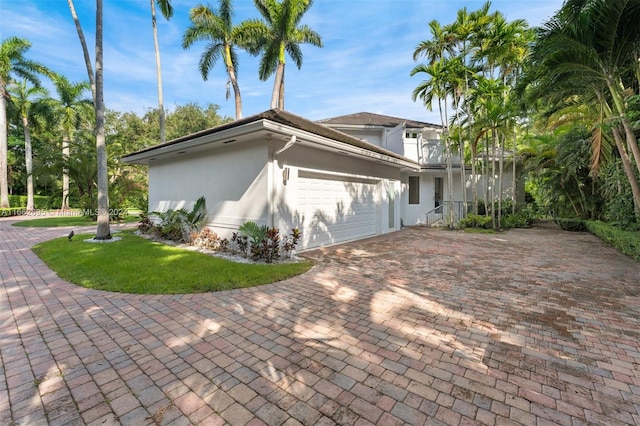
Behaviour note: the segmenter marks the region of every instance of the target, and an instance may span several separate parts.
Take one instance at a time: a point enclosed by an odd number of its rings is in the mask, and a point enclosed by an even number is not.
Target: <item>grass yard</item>
[[[79,215],[77,216],[60,216],[26,220],[14,223],[12,226],[23,227],[54,227],[77,226],[89,226],[96,225],[96,222],[84,216]],[[131,223],[139,221],[139,217],[130,215],[125,217],[123,221],[117,221],[111,223]]]
[[[306,272],[313,264],[308,261],[294,263],[272,264],[242,264],[156,242],[125,232],[117,234],[122,240],[110,243],[88,243],[83,240],[94,237],[92,234],[76,235],[71,242],[65,237],[52,240],[37,245],[32,249],[43,261],[63,279],[84,287],[107,291],[142,294],[178,294],[207,292],[243,288],[280,281]]]

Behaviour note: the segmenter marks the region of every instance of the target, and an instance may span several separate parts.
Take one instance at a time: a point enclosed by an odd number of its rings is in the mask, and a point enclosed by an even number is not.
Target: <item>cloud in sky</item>
[[[366,111],[438,123],[437,111],[428,112],[420,102],[411,101],[411,91],[422,79],[408,76],[414,65],[411,54],[418,42],[429,37],[427,23],[435,19],[446,25],[454,20],[457,10],[465,6],[470,10],[477,10],[484,2],[475,0],[317,0],[302,20],[321,35],[325,47],[302,46],[304,61],[300,71],[289,60],[286,71],[285,107],[289,111],[314,120],[362,111]],[[157,87],[149,2],[140,0],[104,0],[105,75],[105,101],[108,108],[139,113],[157,106]],[[87,80],[80,43],[66,2],[43,0],[0,0],[0,39],[16,36],[28,39],[33,44],[27,56],[44,64],[74,81]],[[190,102],[219,104],[222,115],[234,116],[233,99],[225,100],[226,72],[220,63],[212,70],[207,81],[203,80],[196,66],[205,43],[197,43],[188,50],[181,48],[182,33],[189,26],[188,11],[201,0],[173,0],[175,15],[169,22],[158,14],[158,23],[166,107],[170,108]],[[245,116],[258,113],[269,108],[273,78],[263,83],[257,76],[259,59],[240,51],[239,80]],[[491,10],[500,10],[510,20],[524,18],[533,26],[540,25],[562,6],[562,0],[494,0]],[[91,53],[94,47],[95,0],[75,0],[75,4]],[[251,1],[236,0],[234,22],[259,17]],[[216,8],[217,0],[209,0],[210,4]]]

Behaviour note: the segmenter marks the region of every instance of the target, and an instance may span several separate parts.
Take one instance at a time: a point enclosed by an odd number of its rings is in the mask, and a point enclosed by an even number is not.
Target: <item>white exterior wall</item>
[[[328,231],[334,224],[335,218],[319,211],[315,218],[305,217],[298,205],[299,195],[299,175],[307,176],[316,174],[321,177],[333,180],[345,180],[345,191],[353,190],[353,197],[372,196],[376,204],[376,222],[375,235],[400,230],[401,196],[400,171],[395,168],[342,154],[318,150],[307,146],[295,145],[276,157],[272,164],[272,187],[269,191],[273,196],[272,217],[272,226],[279,228],[283,234],[289,233],[291,228],[303,228],[308,225],[310,220],[321,219]],[[348,200],[337,209],[347,214],[352,210]],[[362,194],[363,187],[372,188],[373,194]],[[283,175],[284,169],[288,169],[289,179],[285,182]],[[279,146],[273,146],[271,152],[276,152]],[[335,236],[328,235],[329,240]],[[301,249],[307,248],[303,245]]]
[[[415,173],[404,176],[402,182],[402,210],[401,215],[405,226],[416,225],[425,223],[426,213],[435,208],[435,183],[436,177],[443,178],[443,202],[448,201],[447,178],[446,170],[430,171],[423,171],[419,174]],[[420,204],[409,204],[409,195],[408,176],[420,176]],[[453,191],[454,197],[453,201],[463,201],[463,189],[461,182],[460,169],[454,169],[453,178]],[[470,202],[469,177],[467,173],[467,182],[466,187],[468,199]]]
[[[513,174],[512,167],[510,166],[503,169],[503,199],[511,199],[513,192],[512,184]],[[485,197],[485,188],[489,189],[489,201],[491,196],[491,189],[493,182],[490,175],[487,177],[483,176],[479,176],[477,182],[477,191],[479,200],[483,200]],[[516,184],[517,189],[516,194],[517,198],[517,202],[524,203],[524,180],[520,179]],[[498,198],[499,176],[497,171],[498,167],[496,167],[495,185],[496,187],[495,197]]]
[[[261,225],[268,223],[269,216],[267,198],[268,181],[267,148],[264,144],[242,144],[227,146],[195,155],[173,158],[169,161],[160,161],[152,163],[149,167],[149,211],[163,211],[185,207],[189,210],[200,196],[204,196],[206,200],[207,214],[206,226],[210,227],[223,238],[227,238],[245,221],[251,220]]]

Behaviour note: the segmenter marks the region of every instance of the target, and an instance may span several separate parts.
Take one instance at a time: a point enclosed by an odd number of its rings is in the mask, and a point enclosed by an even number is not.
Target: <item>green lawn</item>
[[[14,223],[13,226],[22,227],[54,227],[77,226],[88,226],[95,225],[96,222],[84,216],[79,215],[77,216],[61,216],[27,220]],[[128,223],[137,222],[140,217],[128,215],[122,222],[111,222],[114,223],[121,223],[123,222]]]
[[[63,279],[88,288],[107,291],[144,294],[176,294],[205,292],[243,288],[275,282],[306,272],[313,265],[310,261],[282,264],[242,264],[187,250],[155,242],[125,232],[117,234],[122,240],[110,243],[90,243],[83,241],[94,236],[90,234],[76,235],[71,242],[65,237],[52,240],[37,245],[32,249],[43,261]]]

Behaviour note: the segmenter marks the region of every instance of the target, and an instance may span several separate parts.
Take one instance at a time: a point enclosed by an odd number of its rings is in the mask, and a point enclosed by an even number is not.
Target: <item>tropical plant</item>
[[[52,79],[58,98],[59,99],[51,99],[49,102],[62,137],[62,154],[64,163],[63,170],[62,195],[62,209],[69,209],[70,186],[68,166],[70,159],[70,143],[74,140],[75,134],[81,125],[86,125],[93,124],[95,112],[92,106],[91,100],[83,97],[84,93],[90,88],[90,84],[86,82],[75,83],[70,81],[65,77],[60,75],[54,75]]]
[[[34,200],[33,158],[32,149],[31,126],[38,118],[33,116],[40,113],[45,113],[46,105],[44,101],[45,96],[48,94],[47,90],[41,87],[28,85],[27,79],[22,81],[11,83],[8,87],[8,91],[11,96],[10,100],[16,110],[23,129],[25,146],[25,161],[27,180],[27,199],[26,210],[30,211],[35,209]]]
[[[612,139],[603,137],[603,128],[613,138],[633,195],[636,218],[640,220],[640,184],[635,175],[632,158],[635,162],[636,169],[640,171],[640,147],[627,114],[629,106],[628,99],[631,94],[635,94],[640,83],[640,54],[637,48],[640,38],[640,30],[635,23],[640,19],[640,2],[629,0],[567,0],[559,12],[540,29],[535,45],[529,76],[531,89],[530,97],[552,106],[565,104],[569,101],[593,105],[599,112],[597,120],[593,125],[592,154],[592,170],[596,174],[603,161],[608,159],[602,155],[608,151],[601,146]]]
[[[235,102],[235,119],[242,119],[242,103],[241,94],[237,78],[238,57],[235,47],[244,45],[251,40],[251,31],[255,32],[255,24],[245,21],[235,27],[232,22],[233,9],[231,0],[219,0],[219,8],[214,11],[208,6],[200,4],[190,10],[190,18],[192,25],[184,32],[182,45],[184,49],[189,49],[196,41],[208,41],[199,61],[199,68],[202,78],[206,81],[212,68],[221,58],[225,66],[228,77],[226,98],[229,99],[229,84],[233,87]]]
[[[195,201],[194,207],[190,210],[184,208],[178,209],[170,209],[164,212],[152,212],[159,220],[159,228],[161,237],[176,241],[184,241],[189,242],[193,231],[198,230],[200,225],[206,220],[206,205],[204,196]]]
[[[162,14],[168,21],[173,15],[173,8],[171,4],[171,0],[150,0],[151,13],[152,17],[152,28],[153,32],[157,79],[158,103],[160,126],[160,141],[161,143],[165,141],[165,112],[163,102],[163,97],[162,78],[160,54],[158,39],[155,5],[157,3]]]
[[[303,56],[300,44],[307,43],[317,47],[323,47],[321,36],[307,25],[300,25],[303,16],[312,6],[314,0],[254,0],[255,5],[263,19],[259,21],[253,20],[248,22],[251,27],[251,37],[246,46],[253,55],[262,52],[259,69],[259,78],[264,81],[275,73],[275,76],[270,108],[284,110],[284,89],[286,54],[290,56],[297,68],[301,68],[303,61]]]
[[[39,85],[37,74],[47,74],[48,70],[40,64],[31,60],[26,59],[24,55],[31,46],[30,42],[25,39],[14,37],[9,37],[0,43],[0,208],[9,208],[8,191],[8,154],[7,131],[7,107],[6,102],[9,97],[7,90],[8,84],[17,79],[24,79],[35,85]]]
[[[95,240],[106,240],[111,239],[109,220],[108,176],[107,155],[105,137],[105,123],[104,116],[105,112],[103,86],[103,0],[96,0],[95,69],[95,76],[94,74],[89,54],[80,24],[72,0],[68,0],[69,7],[76,26],[84,54],[87,71],[92,88],[94,103],[96,126],[95,125],[97,170],[98,204],[97,227]]]

